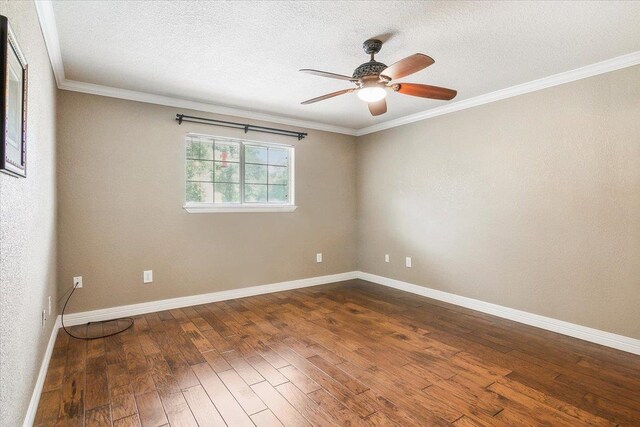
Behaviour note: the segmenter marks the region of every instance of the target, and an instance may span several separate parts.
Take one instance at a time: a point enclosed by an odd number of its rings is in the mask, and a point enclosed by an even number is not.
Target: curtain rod
[[[250,131],[274,134],[279,135],[295,137],[300,140],[306,137],[307,133],[288,130],[241,123],[225,121],[199,117],[185,115],[183,114],[176,114],[176,119],[179,125],[185,122],[204,124],[231,128],[236,129],[243,129],[245,133]]]

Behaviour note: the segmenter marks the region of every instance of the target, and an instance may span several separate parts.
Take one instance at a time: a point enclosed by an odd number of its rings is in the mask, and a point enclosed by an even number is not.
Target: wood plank
[[[124,385],[110,389],[110,398],[112,419],[116,420],[129,417],[137,413],[137,409],[133,389],[131,385]]]
[[[161,401],[170,425],[174,427],[199,427],[181,391],[161,395]]]
[[[219,352],[215,350],[211,350],[201,354],[206,361],[216,373],[222,372],[233,368],[227,361],[222,357]]]
[[[290,365],[280,369],[280,372],[290,381],[294,384],[301,390],[305,393],[309,393],[321,388],[321,386],[306,375],[298,370],[295,366]]]
[[[164,425],[168,422],[161,402],[157,392],[153,391],[145,394],[138,395],[135,397],[141,423],[143,427],[156,427]]]
[[[217,409],[227,424],[240,427],[245,426],[254,426],[250,419],[217,375],[208,364],[204,363],[192,367],[202,386]]]
[[[252,421],[254,422],[257,427],[283,427],[282,423],[278,419],[269,409],[268,409],[251,416]]]
[[[350,426],[355,426],[364,425],[364,424],[361,418],[351,411],[344,405],[332,396],[324,389],[320,389],[308,394],[309,398],[313,400],[319,407],[339,425]]]
[[[277,417],[285,427],[293,427],[312,426],[281,394],[266,381],[265,381],[252,385],[251,387],[254,391]]]
[[[283,375],[274,367],[269,363],[260,355],[255,355],[246,359],[256,370],[257,370],[259,374],[267,380],[274,387],[288,381],[288,379]]]
[[[164,357],[175,379],[178,383],[180,388],[184,389],[199,385],[199,381],[197,379],[190,366],[180,352],[169,352],[164,353]]]
[[[107,376],[107,367],[106,360],[103,352],[103,355],[97,357],[89,358],[86,363],[86,380],[85,403],[85,410],[88,410],[109,404],[110,400]]]
[[[229,351],[233,349],[228,341],[218,333],[215,329],[211,328],[212,329],[204,330],[200,329],[202,334],[214,347],[218,352],[223,353]]]
[[[236,352],[229,352],[222,355],[225,359],[237,372],[247,384],[252,385],[265,380],[265,379],[241,356]]]
[[[215,349],[212,345],[202,334],[196,326],[190,321],[186,322],[181,322],[180,326],[187,336],[198,350],[203,353]]]
[[[243,380],[237,372],[232,369],[218,374],[219,377],[247,414],[251,415],[264,410],[268,408],[266,406]]]
[[[130,380],[127,364],[125,359],[124,361],[113,364],[107,365],[107,375],[109,387],[116,387],[129,384]]]
[[[184,396],[196,420],[200,426],[226,426],[226,425],[222,417],[209,398],[202,386],[198,385],[183,391]]]
[[[275,387],[278,392],[301,414],[313,425],[322,426],[331,425],[338,426],[339,424],[335,423],[320,407],[303,392],[290,382],[288,382]]]
[[[156,353],[160,353],[161,351],[159,347],[151,336],[150,334],[141,334],[138,338],[143,352],[145,356],[150,355]]]
[[[113,421],[113,427],[141,427],[139,416],[137,414],[116,420]]]
[[[85,427],[111,427],[112,423],[109,404],[104,406],[98,407],[87,411],[85,415]]]
[[[62,393],[60,401],[60,407],[59,416],[64,419],[77,419],[82,420],[84,417],[84,405],[85,383],[85,371],[72,368],[69,372],[66,373],[62,388]],[[70,367],[68,362],[67,368]]]
[[[105,342],[103,339],[94,339],[87,342],[87,358],[93,358],[101,356],[104,356],[106,351]],[[103,327],[101,323],[97,323],[89,326],[89,336],[98,336],[103,335]]]
[[[370,389],[343,371],[328,362],[319,356],[316,355],[307,359],[308,360],[323,371],[331,376],[335,380],[339,382],[354,394],[359,394]]]
[[[149,367],[149,369],[158,393],[161,397],[167,395],[180,392],[180,388],[177,382],[173,376],[169,367],[161,353],[157,353],[146,357]]]
[[[129,373],[129,378],[135,395],[144,394],[155,390],[155,386],[148,370],[148,366],[145,355],[139,340],[139,336],[137,336],[135,340],[124,342],[124,347],[127,369]],[[146,333],[147,329],[142,332]]]

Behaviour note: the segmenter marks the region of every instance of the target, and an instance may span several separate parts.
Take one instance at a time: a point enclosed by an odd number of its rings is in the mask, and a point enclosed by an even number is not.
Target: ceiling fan
[[[355,91],[360,99],[368,103],[369,109],[373,117],[383,114],[387,111],[386,96],[389,89],[402,94],[426,98],[442,100],[452,100],[456,95],[458,91],[450,89],[429,85],[409,83],[391,83],[392,80],[402,78],[417,72],[431,65],[435,62],[431,57],[420,53],[413,54],[389,66],[374,60],[374,55],[381,51],[382,41],[375,39],[368,39],[363,44],[363,48],[366,53],[371,55],[370,61],[363,63],[355,69],[351,77],[339,74],[311,69],[302,69],[298,71],[320,76],[349,81],[355,83],[356,87],[337,91],[304,101],[300,104],[306,105]]]

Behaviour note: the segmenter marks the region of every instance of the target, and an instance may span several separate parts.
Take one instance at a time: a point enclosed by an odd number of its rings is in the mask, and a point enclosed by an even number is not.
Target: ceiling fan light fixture
[[[377,85],[373,85],[369,86],[365,86],[358,90],[357,95],[360,99],[366,102],[376,102],[381,100],[385,98],[387,94],[387,92],[385,88],[381,86]]]

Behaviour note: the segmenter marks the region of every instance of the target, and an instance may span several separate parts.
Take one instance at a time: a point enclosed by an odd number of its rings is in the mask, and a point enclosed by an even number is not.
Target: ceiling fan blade
[[[370,112],[373,116],[376,116],[381,115],[387,112],[387,104],[385,99],[383,98],[382,100],[374,102],[369,102],[368,105]]]
[[[435,62],[431,57],[420,53],[415,54],[407,57],[395,63],[388,67],[379,74],[388,77],[393,80],[407,76],[417,72],[431,65]]]
[[[337,79],[342,80],[353,81],[357,81],[357,79],[354,79],[350,76],[343,75],[334,73],[317,70],[311,69],[300,69],[299,71],[318,76]]]
[[[301,102],[301,104],[305,105],[313,103],[327,99],[344,94],[352,92],[356,89],[354,88],[348,88],[350,89],[346,89],[334,92],[327,94],[314,98]]]
[[[392,84],[392,88],[396,91],[403,94],[408,95],[426,98],[442,100],[451,100],[457,95],[457,91],[455,90],[440,87],[421,84],[405,83]]]

